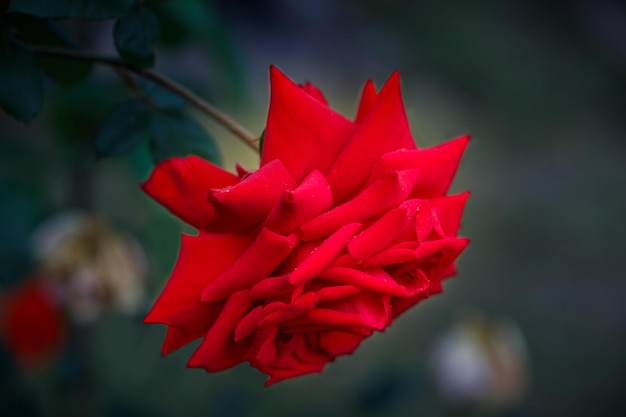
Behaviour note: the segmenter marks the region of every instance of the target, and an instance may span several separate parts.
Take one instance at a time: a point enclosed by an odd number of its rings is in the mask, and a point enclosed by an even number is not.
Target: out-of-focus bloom
[[[47,277],[54,286],[59,296],[66,304],[74,320],[80,323],[92,322],[98,319],[106,308],[113,308],[128,313],[136,312],[144,305],[146,262],[144,253],[134,239],[110,228],[102,218],[77,212],[66,212],[57,215],[43,223],[36,231],[33,238],[35,254],[40,264],[42,276]]]
[[[366,83],[355,121],[350,121],[329,108],[321,91],[309,83],[299,87],[273,66],[271,70],[271,100],[259,169],[236,176],[197,157],[173,158],[158,165],[143,188],[149,195],[200,231],[197,236],[184,235],[178,261],[169,281],[145,321],[169,325],[162,353],[167,354],[197,338],[204,338],[187,365],[213,371],[224,370],[245,361],[270,376],[268,384],[302,374],[318,372],[338,355],[350,354],[373,331],[385,329],[398,315],[428,296],[440,292],[442,279],[455,274],[455,261],[469,240],[457,237],[460,219],[468,194],[446,195],[469,137],[463,137],[430,149],[417,149],[411,135],[401,96],[399,77],[395,72],[378,93],[371,80]]]
[[[474,313],[458,323],[438,340],[433,348],[430,364],[435,381],[443,400],[450,405],[460,407],[480,407],[501,409],[517,405],[522,401],[527,387],[529,377],[527,348],[523,335],[517,326],[512,321],[501,319],[491,319]]]
[[[59,351],[66,339],[67,328],[62,310],[48,286],[38,279],[31,279],[3,295],[0,311],[0,337],[10,353],[18,363],[26,368],[32,368],[43,364],[54,357]]]

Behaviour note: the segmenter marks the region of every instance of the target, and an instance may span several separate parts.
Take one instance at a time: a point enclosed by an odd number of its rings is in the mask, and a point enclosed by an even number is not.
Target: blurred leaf
[[[66,28],[63,22],[40,19],[31,15],[14,13],[6,16],[5,23],[19,34],[19,39],[27,44],[78,49],[80,48],[80,44]],[[39,65],[49,77],[62,86],[72,86],[82,81],[90,74],[93,64],[87,61],[71,60],[47,56],[38,56]]]
[[[142,91],[148,100],[156,105],[156,106],[164,108],[179,108],[185,105],[185,101],[178,95],[164,88],[154,81],[141,79],[139,83]]]
[[[183,156],[194,154],[202,157],[217,164],[221,162],[219,152],[213,138],[209,136],[205,129],[201,126],[187,114],[175,111],[163,111],[153,114],[151,121],[151,129],[152,141],[151,145],[152,155],[156,163],[170,157],[177,156]]]
[[[48,57],[40,56],[38,59],[41,67],[48,76],[60,85],[64,87],[70,87],[79,83],[87,78],[91,73],[94,64],[84,61],[63,59],[63,58]]]
[[[10,115],[23,122],[29,123],[40,111],[43,101],[43,96],[41,74],[35,55],[29,50],[7,35],[2,35],[0,50],[0,106]]]
[[[107,80],[97,80],[93,77],[70,89],[61,91],[57,90],[50,93],[50,111],[46,113],[46,118],[51,124],[51,128],[59,145],[72,152],[84,153],[85,156],[93,154],[93,138],[108,111],[116,104],[128,97],[124,86],[115,79]]]
[[[146,136],[149,130],[150,124],[150,111],[142,101],[136,99],[132,99],[121,102],[112,108],[103,121],[96,135],[95,142],[97,155],[100,157],[107,156],[114,156],[128,153],[140,143]]]
[[[87,78],[91,73],[93,67],[93,63],[87,61],[77,60],[71,60],[46,56],[39,56],[39,62],[41,67],[47,75],[60,85],[65,87],[69,87],[77,84]],[[53,46],[60,46],[78,49],[80,46],[78,42],[60,23],[55,21],[43,20],[42,38],[43,37],[41,44]]]
[[[104,1],[100,0],[12,0],[9,8],[9,12],[14,12],[30,14],[45,18],[67,18],[74,17],[90,19],[108,19],[120,17],[127,13],[133,3],[133,0],[108,0]]]
[[[150,67],[154,65],[156,58],[152,47],[155,40],[159,37],[160,31],[159,21],[153,13],[148,8],[137,8],[117,20],[114,30],[114,39],[116,48],[123,60],[133,65],[144,67]]]

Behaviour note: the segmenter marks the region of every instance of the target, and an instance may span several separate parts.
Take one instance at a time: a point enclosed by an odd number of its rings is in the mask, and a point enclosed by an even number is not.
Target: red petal
[[[206,200],[206,195],[209,188],[220,188],[233,185],[240,181],[237,177],[206,161],[196,156],[169,159],[158,164],[153,171],[149,179],[140,186],[149,195],[187,223],[199,229],[210,230],[215,226],[217,220],[214,210]]]
[[[355,295],[362,293],[363,291],[360,289],[351,285],[333,285],[322,288],[315,292],[316,295],[320,303],[325,302],[332,302]]]
[[[202,292],[202,301],[213,301],[229,296],[232,292],[249,288],[254,284],[271,273],[298,244],[296,234],[285,236],[279,235],[266,229],[262,229],[256,239],[244,253],[226,270],[206,286]]]
[[[183,234],[179,257],[172,275],[144,321],[148,323],[161,323],[179,326],[185,326],[188,321],[193,324],[197,324],[194,316],[199,319],[207,317],[207,312],[212,308],[205,303],[201,303],[199,295],[204,287],[213,280],[235,260],[250,245],[250,239],[244,236],[232,235],[218,235],[203,233],[196,237]],[[200,264],[207,261],[207,253],[211,256],[211,268],[199,268]]]
[[[452,238],[445,241],[445,246],[442,250],[437,259],[429,268],[422,267],[427,276],[431,281],[436,282],[449,276],[451,269],[450,270],[451,265],[467,246],[469,243],[469,239],[461,238]]]
[[[331,208],[333,204],[332,195],[329,185],[324,176],[318,170],[314,170],[309,174],[295,190],[285,192],[279,201],[270,213],[264,223],[264,227],[277,233],[282,234],[290,233],[305,222]]]
[[[435,224],[438,220],[432,210],[431,205],[427,200],[422,200],[418,210],[416,214],[415,222],[417,239],[420,243],[424,241],[430,234]]]
[[[291,81],[275,67],[270,67],[271,96],[270,105],[261,160],[261,167],[275,159],[283,161],[295,180],[299,181],[313,169],[317,169],[325,174],[335,159],[340,150],[352,134],[354,130],[354,124],[313,97]]]
[[[321,90],[310,82],[306,81],[301,87],[303,90],[323,104],[328,106],[328,103]]]
[[[413,194],[419,198],[442,196],[447,192],[457,170],[462,155],[469,141],[470,136],[464,136],[434,147],[418,150],[401,151],[391,152],[382,156],[372,169],[368,183],[371,183],[382,174],[390,170],[397,170],[414,168],[420,170],[420,176]]]
[[[334,302],[326,303],[308,312],[307,315],[320,320],[328,320],[328,324],[332,326],[345,326],[366,327],[371,329],[380,330],[384,329],[388,321],[390,309],[389,306],[389,297],[382,297],[377,294],[363,293]]]
[[[347,223],[362,221],[393,207],[397,207],[411,192],[418,177],[418,170],[405,170],[407,171],[391,172],[385,175],[369,187],[349,201],[305,223],[301,228],[303,240],[311,240],[331,233]]]
[[[204,326],[203,330],[192,333],[189,333],[174,326],[168,326],[164,342],[163,341],[162,352],[163,356],[167,355],[175,351],[181,347],[205,335],[208,328],[208,326]],[[217,318],[217,315],[214,317]]]
[[[349,268],[338,267],[327,269],[318,275],[321,278],[336,283],[336,284],[349,285],[356,287],[366,292],[401,297],[407,297],[411,295],[406,288],[400,285],[388,274],[381,268],[374,267],[360,270]]]
[[[376,92],[375,87],[373,81],[370,79],[368,79],[364,86],[356,116],[355,123],[360,124],[364,120],[376,103],[378,96]]]
[[[418,259],[414,249],[400,248],[392,247],[377,254],[366,260],[363,264],[363,266],[381,266],[404,263],[414,261]]]
[[[257,300],[274,297],[292,291],[293,287],[290,282],[290,275],[283,275],[278,277],[271,277],[261,280],[252,286],[249,293],[250,297],[254,300]]]
[[[350,354],[357,348],[364,338],[363,336],[356,335],[335,330],[331,330],[326,332],[321,332],[319,335],[318,344],[319,348],[330,355],[335,356]]]
[[[348,246],[348,250],[351,256],[356,260],[363,260],[380,251],[391,243],[409,223],[409,219],[407,216],[407,210],[403,208],[397,208],[388,212],[383,216],[349,242]]]
[[[189,314],[187,310],[197,308],[199,317],[205,314],[207,307],[200,299],[200,295],[203,289],[214,280],[234,262],[250,246],[251,238],[243,235],[202,233],[198,236],[183,235],[178,259],[171,276],[162,292],[144,321],[148,323],[162,323],[176,325],[183,324],[177,320],[173,320],[181,311]]]
[[[222,224],[222,228],[229,231],[241,231],[261,222],[270,212],[285,190],[292,189],[297,185],[281,161],[275,160],[248,175],[239,183],[233,186],[220,189],[211,188],[208,198],[212,204]]]
[[[196,350],[189,360],[188,367],[201,367],[211,372],[225,370],[242,362],[243,358],[234,351],[230,346],[233,342],[234,338],[235,328],[250,306],[252,302],[248,296],[246,291],[240,291],[232,294],[228,299],[221,313],[213,325],[208,332],[204,340]]]
[[[415,149],[415,144],[411,135],[401,95],[399,76],[396,71],[389,79],[381,91],[377,102],[349,141],[338,155],[327,176],[336,202],[344,201],[347,197],[358,189],[367,179],[372,166],[383,154],[401,149]]]
[[[365,327],[377,330],[381,330],[385,328],[389,319],[390,308],[389,305],[390,297],[386,296],[381,296],[377,294],[363,293],[354,296],[342,299],[338,301],[323,304],[324,307],[339,312],[347,314],[353,314],[361,318],[365,323]]]
[[[432,207],[440,221],[442,230],[446,236],[451,237],[457,235],[460,225],[461,217],[466,203],[469,196],[469,192],[465,192],[460,194],[446,197],[436,198],[430,200]]]
[[[294,286],[303,284],[314,277],[320,272],[336,257],[341,253],[350,239],[361,229],[361,223],[351,223],[342,227],[330,236],[301,263],[294,271],[290,273],[290,283]]]
[[[221,310],[222,303],[202,303],[199,298],[203,288],[229,266],[250,244],[250,238],[238,235],[216,235],[202,232],[198,237],[183,235],[179,257],[173,272],[167,284],[145,319],[144,323],[163,323],[169,326],[162,350],[163,355],[168,354],[185,344],[199,337],[203,336],[216,319]],[[199,264],[207,261],[207,254],[212,257],[210,260],[211,268],[199,268]]]

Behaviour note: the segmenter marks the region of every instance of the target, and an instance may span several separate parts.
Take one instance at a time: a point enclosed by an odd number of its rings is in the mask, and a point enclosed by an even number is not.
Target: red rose
[[[179,259],[167,285],[145,321],[169,326],[163,346],[164,355],[198,338],[204,338],[187,365],[213,371],[224,370],[245,361],[270,376],[267,385],[302,374],[318,372],[338,355],[348,354],[376,330],[384,330],[399,314],[428,296],[441,291],[441,280],[455,273],[454,262],[469,240],[456,237],[467,194],[445,196],[469,137],[463,137],[433,148],[417,150],[411,135],[401,97],[399,75],[395,72],[378,94],[370,80],[366,83],[354,123],[329,108],[321,92],[312,85],[297,86],[276,68],[271,68],[271,100],[259,170],[236,176],[197,157],[173,158],[158,165],[142,189],[172,212],[199,230],[198,236],[183,235]]]
[[[59,307],[49,292],[47,287],[37,281],[32,281],[8,293],[6,297],[0,318],[0,332],[8,350],[19,363],[26,367],[34,367],[51,358],[59,349],[66,338],[67,330],[64,317]]]

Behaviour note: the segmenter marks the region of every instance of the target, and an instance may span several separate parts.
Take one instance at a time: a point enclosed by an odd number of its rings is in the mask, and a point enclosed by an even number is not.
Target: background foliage
[[[379,86],[394,69],[400,70],[408,113],[419,146],[429,146],[466,133],[474,135],[453,189],[472,189],[463,231],[473,242],[459,263],[460,275],[445,285],[446,292],[405,315],[391,329],[368,340],[356,354],[329,366],[324,372],[262,389],[262,376],[245,366],[216,375],[184,368],[189,346],[163,360],[159,354],[164,328],[140,324],[143,317],[109,313],[96,326],[76,332],[62,358],[35,373],[23,373],[0,348],[0,415],[93,416],[332,416],[443,415],[448,412],[435,393],[426,366],[433,340],[467,307],[514,320],[527,337],[533,379],[525,403],[508,414],[522,416],[614,416],[626,413],[621,391],[626,369],[626,309],[623,265],[626,203],[624,161],[626,76],[626,6],[616,0],[473,2],[333,1],[71,0],[15,0],[1,2],[0,114],[0,284],[7,292],[33,271],[31,233],[48,215],[72,208],[103,214],[111,224],[136,236],[148,255],[151,300],[157,295],[174,263],[182,224],[146,198],[136,185],[148,175],[155,160],[195,152],[233,171],[235,160],[252,169],[258,158],[177,95],[136,73],[153,67],[221,107],[259,135],[263,131],[268,99],[267,67],[272,62],[297,81],[309,79],[324,89],[332,106],[351,116],[362,84],[371,76]],[[133,70],[50,54],[50,48],[118,58]]]

